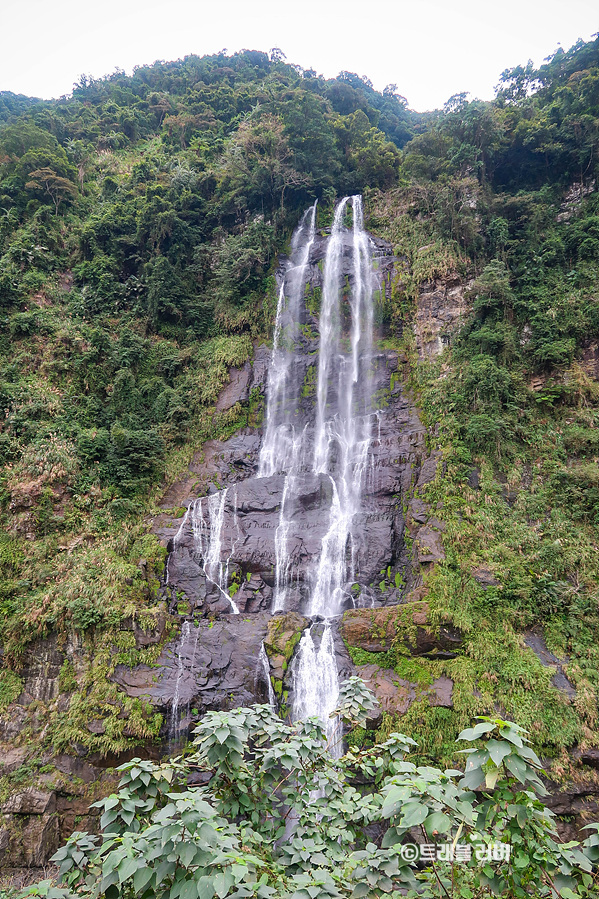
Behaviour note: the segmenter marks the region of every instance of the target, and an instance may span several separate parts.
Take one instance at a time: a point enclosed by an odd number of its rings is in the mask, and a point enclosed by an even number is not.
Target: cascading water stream
[[[342,730],[339,720],[330,716],[336,704],[339,692],[339,683],[334,642],[330,624],[327,619],[324,624],[319,647],[315,646],[312,634],[315,625],[305,630],[300,642],[293,673],[293,685],[294,693],[293,716],[295,720],[302,720],[315,716],[323,722],[327,739],[327,747],[332,757],[339,758],[342,754]]]
[[[370,250],[367,236],[364,231],[361,197],[352,197],[353,229],[352,233],[353,281],[349,304],[351,312],[350,356],[342,354],[342,333],[340,323],[340,295],[343,288],[341,260],[343,249],[342,215],[347,201],[342,201],[338,206],[325,261],[325,288],[323,299],[317,411],[314,462],[314,471],[329,475],[333,492],[329,528],[323,540],[321,553],[316,569],[308,614],[329,617],[339,614],[346,596],[346,587],[354,578],[353,523],[360,510],[364,476],[370,443],[372,391],[371,367],[373,324],[373,295]],[[327,402],[333,392],[334,366],[338,367],[338,402],[331,396],[334,417],[326,419]],[[348,544],[350,552],[349,565],[347,558]]]
[[[170,709],[168,733],[171,747],[175,746],[181,737],[181,720],[182,716],[180,711],[181,705],[181,693],[182,681],[188,667],[192,670],[195,659],[199,633],[199,629],[196,629],[191,653],[186,666],[184,659],[185,652],[191,636],[191,626],[189,621],[183,621],[179,642],[175,651],[177,662],[177,670],[172,701]],[[189,703],[184,704],[184,710],[188,711]]]
[[[239,610],[228,592],[229,565],[233,555],[237,540],[233,541],[226,559],[222,561],[222,536],[225,511],[229,488],[194,501],[190,504],[173,541],[173,553],[181,542],[185,531],[191,521],[195,547],[201,559],[203,571],[208,581],[215,586],[228,603],[233,614],[239,614]],[[236,490],[233,494],[233,521],[237,536],[239,539],[239,527],[237,517],[237,509]]]
[[[268,477],[280,472],[286,472],[275,539],[275,583],[272,613],[284,610],[292,571],[288,550],[288,537],[295,481],[302,465],[306,427],[297,434],[292,417],[299,400],[301,383],[294,363],[300,332],[306,275],[316,232],[316,202],[304,215],[292,239],[291,253],[279,294],[271,360],[269,368],[267,392],[268,398],[266,429],[260,452],[258,477]]]
[[[331,387],[333,356],[338,350],[340,332],[339,307],[345,229],[343,223],[346,208],[349,198],[345,197],[337,206],[326,254],[324,270],[324,284],[319,326],[320,339],[317,393],[317,403],[314,442],[314,455],[313,470],[318,473],[325,472],[330,445],[328,421],[326,414],[329,391]]]
[[[264,643],[262,641],[260,649],[256,674],[257,674],[257,679],[263,679],[267,686],[269,704],[276,712],[277,708],[277,702],[271,680],[270,671],[270,667]]]
[[[293,668],[293,718],[317,717],[324,722],[331,753],[341,754],[339,723],[328,718],[337,701],[339,686],[331,619],[340,614],[346,603],[355,574],[356,552],[354,526],[359,517],[371,436],[372,394],[373,278],[370,242],[364,229],[361,197],[344,198],[337,206],[325,257],[319,331],[318,375],[310,473],[329,479],[331,496],[328,527],[310,577],[307,615],[324,619],[319,643],[315,643],[320,625],[307,628],[300,642]],[[288,586],[294,574],[287,546],[296,480],[306,472],[306,428],[300,436],[295,433],[293,417],[299,386],[294,379],[293,355],[297,350],[306,269],[314,239],[315,206],[305,214],[295,236],[292,257],[280,292],[268,392],[267,426],[260,459],[260,476],[286,471],[275,541],[276,564],[273,612],[284,611]],[[343,302],[348,280],[347,256],[351,256],[348,310]],[[351,231],[344,223],[351,204],[353,219]],[[343,324],[350,318],[349,335]],[[289,323],[289,316],[295,317],[296,326]],[[295,253],[300,262],[293,266]],[[295,280],[287,279],[295,270]]]
[[[341,301],[345,286],[343,259],[349,235],[343,223],[350,198],[343,199],[337,207],[325,260],[324,285],[320,319],[320,347],[314,444],[313,472],[329,476],[332,492],[328,529],[323,539],[320,555],[313,574],[308,614],[326,619],[318,651],[314,645],[311,629],[305,632],[300,643],[294,671],[294,718],[302,718],[315,715],[325,723],[330,752],[341,754],[340,724],[329,715],[336,704],[339,687],[334,644],[330,619],[340,614],[355,574],[354,523],[360,513],[363,484],[370,442],[372,395],[373,281],[369,239],[364,230],[361,197],[355,196],[351,198],[353,218],[351,245],[353,275],[349,297],[351,319],[349,355],[343,351],[343,313]]]
[[[306,273],[315,236],[316,202],[304,215],[292,239],[291,252],[279,293],[272,352],[268,374],[267,391],[268,401],[265,432],[260,452],[258,477],[267,477],[279,472],[288,472],[297,458],[296,442],[290,412],[297,404],[300,386],[294,366],[294,360],[300,333]]]

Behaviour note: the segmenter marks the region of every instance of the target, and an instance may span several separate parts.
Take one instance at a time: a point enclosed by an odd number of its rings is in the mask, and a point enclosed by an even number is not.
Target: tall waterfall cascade
[[[293,666],[293,716],[297,719],[316,716],[324,722],[331,752],[336,755],[342,751],[338,725],[328,717],[336,704],[339,686],[331,619],[340,614],[350,601],[356,561],[356,523],[360,514],[364,478],[368,465],[373,414],[372,359],[374,307],[373,302],[374,275],[370,242],[364,228],[361,196],[345,197],[336,208],[325,257],[319,320],[318,372],[313,420],[302,425],[298,410],[301,368],[297,363],[301,326],[307,320],[304,299],[305,275],[315,237],[316,206],[306,212],[295,235],[289,264],[280,290],[267,396],[268,406],[266,430],[260,458],[260,475],[265,476],[284,471],[285,479],[275,540],[276,555],[273,612],[285,610],[287,592],[295,574],[289,544],[294,495],[299,480],[307,474],[325,481],[331,496],[328,524],[316,562],[309,573],[306,612],[313,619],[324,619],[324,625],[313,625],[303,633]],[[351,207],[352,227],[345,224]],[[352,259],[349,277],[347,270],[348,253]],[[313,631],[321,631],[316,645]]]
[[[394,541],[392,514],[383,520],[379,513],[376,458],[381,444],[382,411],[377,408],[377,391],[387,382],[386,356],[373,350],[375,297],[382,284],[378,263],[382,253],[364,229],[362,198],[354,195],[338,202],[329,232],[317,229],[317,204],[304,212],[277,275],[279,286],[273,344],[266,374],[266,412],[259,452],[244,468],[243,442],[257,438],[239,433],[234,459],[238,468],[225,461],[219,477],[222,487],[190,502],[172,541],[165,574],[172,604],[186,606],[182,614],[196,621],[196,631],[185,621],[178,648],[174,649],[166,695],[170,696],[172,739],[189,696],[218,681],[234,662],[237,668],[226,675],[240,692],[249,681],[263,694],[266,686],[272,707],[288,698],[293,719],[319,718],[324,725],[331,754],[342,752],[342,729],[330,716],[338,700],[339,682],[336,646],[339,616],[349,607],[373,603],[371,586]],[[292,656],[285,689],[274,695],[265,643],[278,629],[270,616],[294,612],[310,620]],[[256,647],[249,653],[232,653],[236,643]],[[230,692],[217,701],[230,702]]]

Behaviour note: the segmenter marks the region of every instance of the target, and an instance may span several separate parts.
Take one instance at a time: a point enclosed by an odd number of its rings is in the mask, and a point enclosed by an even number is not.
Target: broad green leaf
[[[403,814],[400,820],[400,826],[402,827],[409,828],[423,823],[426,819],[428,815],[428,810],[427,806],[421,803],[407,803],[402,810]]]
[[[118,867],[118,873],[119,883],[121,884],[130,877],[131,877],[141,864],[143,864],[142,860],[136,857],[137,858],[127,858],[120,863]]]
[[[178,845],[177,852],[182,865],[187,869],[194,862],[196,855],[197,849],[195,844],[191,842],[185,842]]]
[[[362,899],[370,894],[370,887],[367,883],[363,881],[355,886],[353,891],[351,895],[351,899]]]
[[[526,763],[516,756],[512,755],[505,759],[505,764],[509,771],[522,783],[524,783],[526,779],[527,768]]]
[[[493,739],[491,739],[486,742],[485,747],[496,766],[500,766],[504,758],[512,752],[512,748],[509,744]]]
[[[521,736],[520,735],[520,730],[513,727],[505,727],[500,729],[500,736],[504,739],[506,739],[518,747],[522,748],[524,744]]]
[[[458,735],[457,740],[463,740],[472,741],[477,739],[484,734],[492,731],[495,729],[496,725],[490,722],[481,722],[473,728],[466,728]]]
[[[439,833],[446,833],[451,828],[452,822],[448,815],[442,812],[434,812],[425,819],[424,826],[426,831],[429,836],[436,832]]]
[[[136,893],[142,893],[154,875],[154,867],[146,866],[148,867],[138,869],[133,876],[133,887]]]
[[[179,899],[198,899],[198,886],[195,881],[187,881],[182,887],[179,893]]]

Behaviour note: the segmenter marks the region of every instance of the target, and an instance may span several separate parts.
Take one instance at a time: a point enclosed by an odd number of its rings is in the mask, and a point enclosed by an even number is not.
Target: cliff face
[[[170,485],[149,525],[168,553],[159,584],[145,559],[139,563],[154,592],[146,614],[123,621],[104,647],[91,636],[49,637],[29,643],[20,670],[20,691],[0,718],[4,796],[0,860],[5,869],[40,867],[70,832],[77,816],[79,828],[95,829],[87,808],[92,800],[112,788],[112,767],[135,754],[156,755],[179,746],[195,720],[209,709],[244,705],[267,699],[269,676],[284,712],[291,701],[293,652],[307,620],[301,615],[304,580],[319,551],[331,504],[331,485],[325,476],[304,477],[296,498],[297,537],[291,551],[299,576],[297,592],[283,615],[271,620],[276,532],[283,487],[282,477],[256,478],[270,349],[256,344],[251,361],[230,370],[229,382],[218,396],[214,413],[243,423],[228,440],[208,440],[193,457],[185,474]],[[370,473],[360,537],[356,605],[368,608],[400,603],[420,580],[418,561],[429,564],[443,552],[425,503],[409,506],[416,488],[434,476],[435,462],[425,447],[425,430],[405,388],[405,366],[394,349],[379,349],[373,359],[374,387],[381,410],[371,447]],[[222,531],[223,557],[234,546],[225,584],[241,614],[231,614],[230,603],[214,583],[207,580],[198,555],[188,509],[198,498],[214,496],[217,491],[224,496]],[[314,366],[318,348],[316,315],[311,313],[303,329],[300,364],[306,415],[313,401],[315,386]],[[74,731],[70,730],[81,701],[80,685],[91,669],[109,685],[101,702],[83,706]],[[307,290],[316,297],[322,287],[322,264],[328,238],[319,236],[311,259]],[[387,244],[375,243],[382,290],[390,290],[394,261]],[[64,741],[67,751],[56,754],[46,736],[49,726],[60,728],[61,719],[69,729]],[[335,638],[341,677],[354,670],[346,644],[338,631]],[[152,714],[163,716],[159,739],[151,739]],[[26,527],[28,505],[21,497],[17,519]],[[268,651],[269,673],[259,661],[262,643]],[[413,550],[405,544],[406,527],[416,540]],[[114,741],[124,749],[101,749]],[[125,661],[132,652],[138,664]]]
[[[309,623],[303,612],[304,581],[319,549],[331,503],[331,487],[323,476],[304,477],[297,495],[295,517],[300,537],[290,539],[298,578],[285,613],[271,617],[276,550],[275,539],[283,488],[283,477],[256,478],[270,350],[257,344],[251,361],[233,370],[215,405],[218,412],[244,409],[245,424],[228,439],[207,441],[192,459],[186,472],[168,487],[158,511],[148,523],[168,553],[154,605],[145,620],[133,619],[125,630],[138,652],[151,652],[151,663],[127,664],[113,651],[113,664],[106,669],[115,705],[111,715],[134,719],[139,703],[163,717],[158,739],[137,739],[137,748],[115,753],[91,752],[74,740],[67,753],[36,749],[36,741],[43,739],[48,716],[58,716],[77,700],[68,678],[84,668],[90,652],[89,642],[73,637],[63,642],[52,636],[29,645],[21,672],[23,690],[0,718],[4,788],[0,837],[0,861],[13,880],[33,878],[73,829],[95,829],[89,802],[113,788],[113,767],[136,754],[158,756],[179,747],[194,723],[206,710],[269,701],[269,680],[283,714],[293,702],[293,662],[300,635]],[[371,447],[371,474],[367,484],[353,603],[333,625],[339,675],[360,674],[379,699],[380,711],[409,732],[441,713],[449,716],[452,735],[477,708],[464,702],[460,671],[468,654],[469,637],[427,602],[428,584],[437,564],[445,559],[443,503],[431,504],[430,486],[443,480],[444,463],[434,435],[426,431],[407,384],[413,371],[397,335],[392,350],[388,334],[372,361],[380,410]],[[454,275],[422,285],[416,304],[414,328],[418,358],[435,360],[466,313],[465,282]],[[224,495],[222,530],[223,556],[230,555],[225,584],[240,613],[232,614],[230,602],[204,572],[188,510],[198,498]],[[552,802],[557,812],[581,823],[596,806],[591,754],[586,753],[580,775],[565,788],[556,789]],[[526,637],[527,652],[535,653],[541,663],[559,667],[553,683],[569,704],[577,697],[557,658],[549,653],[541,635]],[[311,402],[317,320],[312,316],[304,330],[302,364],[306,407]],[[307,284],[314,294],[321,286],[325,238],[315,248]],[[391,291],[394,260],[381,240],[378,244],[383,290]],[[108,705],[82,726],[100,738],[112,727]],[[471,574],[487,590],[497,583],[491,570],[479,566]],[[140,733],[125,723],[125,736]]]
[[[290,553],[298,577],[284,613],[271,618],[277,534],[284,476],[256,478],[270,349],[257,344],[251,361],[230,371],[230,380],[217,398],[216,413],[244,410],[246,424],[226,440],[208,440],[192,459],[185,474],[170,485],[149,525],[168,553],[153,611],[124,627],[137,652],[151,653],[151,664],[126,664],[112,649],[112,663],[106,669],[118,718],[134,716],[137,702],[163,716],[160,737],[119,753],[88,750],[72,741],[69,754],[32,749],[28,737],[44,738],[44,716],[58,717],[77,701],[74,676],[89,664],[90,643],[75,636],[64,641],[52,636],[29,645],[22,669],[22,691],[0,719],[0,735],[5,751],[2,770],[6,785],[0,850],[5,868],[39,868],[68,835],[77,816],[80,828],[95,828],[88,803],[112,787],[112,767],[136,753],[156,755],[179,747],[195,721],[208,709],[227,708],[268,700],[269,679],[284,714],[293,700],[293,659],[299,637],[309,622],[302,614],[309,571],[318,557],[333,500],[328,476],[304,476],[297,484]],[[374,391],[379,409],[372,437],[351,611],[335,622],[335,644],[340,678],[358,670],[377,694],[383,711],[402,715],[415,700],[451,708],[452,680],[443,676],[424,686],[381,666],[379,656],[409,633],[402,644],[407,657],[453,657],[459,634],[427,624],[427,605],[421,601],[423,574],[444,557],[441,523],[421,493],[435,477],[441,456],[427,448],[427,435],[406,384],[409,367],[404,354],[388,347],[389,336],[373,358]],[[225,585],[241,614],[232,614],[230,598],[205,573],[190,512],[199,497],[208,498],[222,495],[222,555],[228,557]],[[315,389],[315,360],[318,350],[317,315],[310,312],[301,338],[302,414],[309,415]],[[307,293],[317,297],[322,287],[322,265],[328,238],[320,236],[314,246],[307,278]],[[385,241],[374,241],[382,296],[390,294],[395,260]],[[112,729],[106,707],[82,722],[83,729],[101,740]],[[125,725],[124,737],[140,733]],[[22,775],[26,788],[17,788]],[[392,610],[406,609],[401,617]]]
[[[292,525],[286,537],[295,580],[287,597],[285,614],[270,620],[275,582],[276,538],[284,487],[284,475],[257,478],[259,437],[255,429],[245,428],[223,444],[211,444],[191,463],[190,474],[172,487],[165,500],[170,506],[175,495],[188,512],[172,520],[166,512],[154,519],[153,528],[169,551],[163,592],[171,610],[190,625],[181,642],[168,646],[157,662],[159,669],[116,670],[115,679],[132,696],[147,698],[164,712],[167,730],[175,701],[184,714],[177,726],[179,739],[188,729],[191,719],[208,709],[234,706],[267,697],[266,672],[258,661],[263,641],[270,659],[270,677],[285,711],[293,697],[292,657],[284,647],[295,644],[307,621],[303,616],[309,577],[318,558],[329,521],[332,498],[330,479],[324,475],[302,475],[294,484]],[[426,433],[405,385],[406,369],[396,350],[379,350],[373,359],[374,392],[380,407],[371,443],[356,561],[357,577],[352,589],[355,614],[369,614],[365,610],[403,602],[422,579],[420,569],[443,557],[440,535],[442,526],[416,492],[435,476],[437,457],[426,449]],[[302,328],[301,349],[295,361],[303,383],[298,430],[306,425],[314,402],[318,342],[316,314],[310,313]],[[219,497],[223,497],[219,527],[221,558],[227,557],[226,594],[214,579],[208,578],[198,544],[198,528],[216,527],[206,508]],[[264,390],[264,349],[258,347],[254,361],[243,372],[233,371],[230,383],[219,399],[220,405],[242,401],[253,391]],[[307,293],[316,296],[323,286],[321,266],[326,250],[327,238],[319,237],[312,251],[307,279]],[[389,291],[395,262],[385,242],[377,241],[375,250],[382,289]],[[337,632],[336,643],[341,676],[353,670],[346,643]],[[289,632],[282,648],[278,631]],[[231,614],[231,595],[240,614]],[[199,511],[197,497],[206,494]],[[195,478],[195,491],[185,494]]]

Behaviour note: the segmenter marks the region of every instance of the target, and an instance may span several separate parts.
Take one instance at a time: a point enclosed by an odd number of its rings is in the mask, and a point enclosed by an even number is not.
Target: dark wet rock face
[[[217,619],[203,619],[196,625],[191,625],[186,636],[175,644],[168,644],[154,667],[142,666],[133,669],[118,665],[113,678],[130,696],[146,699],[158,707],[169,709],[177,696],[178,707],[197,718],[208,710],[245,706],[264,700],[267,688],[258,660],[261,645],[266,636],[270,616],[267,612],[250,615],[224,615]]]
[[[299,327],[294,330],[293,370],[286,401],[295,409],[293,429],[299,435],[306,462],[298,466],[291,494],[285,494],[286,473],[259,478],[260,434],[245,429],[224,443],[210,442],[192,463],[189,475],[168,491],[162,507],[183,506],[187,511],[173,520],[165,511],[153,524],[169,552],[164,591],[172,612],[187,608],[189,631],[161,655],[157,669],[118,669],[115,680],[132,696],[144,696],[170,714],[175,703],[183,712],[243,704],[264,695],[264,675],[254,676],[262,642],[269,656],[270,678],[282,698],[293,692],[293,653],[304,628],[316,567],[331,518],[335,487],[329,474],[315,473],[309,461],[314,453],[314,425],[319,352],[319,315],[309,297],[318,295],[323,286],[322,264],[330,237],[316,233],[304,268],[307,300],[300,303]],[[375,349],[370,361],[372,406],[370,435],[359,518],[352,525],[351,559],[355,582],[345,585],[345,609],[370,607],[378,611],[403,601],[408,590],[419,584],[418,563],[432,564],[444,558],[440,525],[419,493],[436,475],[440,459],[427,453],[424,428],[402,385],[402,363],[394,350]],[[219,399],[217,409],[223,411],[247,400],[251,390],[267,386],[270,352],[259,346],[253,362],[231,372],[231,380]],[[286,590],[284,614],[270,619],[277,587],[278,544],[283,502],[285,506],[285,547],[291,576]],[[380,290],[389,289],[396,260],[388,243],[374,239],[372,245],[376,276]],[[332,627],[341,679],[354,671],[347,649],[346,623]],[[349,283],[355,276],[352,238],[345,236],[339,263]],[[420,626],[414,652],[452,652],[443,648]],[[327,415],[333,417],[340,399],[332,391]],[[415,542],[416,552],[406,548],[406,528]],[[282,260],[280,275],[293,270]],[[313,637],[318,644],[320,637],[316,626]]]
[[[405,549],[403,499],[412,493],[415,475],[420,474],[422,485],[434,478],[436,460],[426,459],[425,430],[399,384],[391,382],[397,366],[397,355],[389,351],[373,360],[379,392],[384,392],[385,408],[375,415],[369,454],[362,514],[353,534],[356,580],[371,603],[371,585],[380,581],[380,570],[391,565],[407,571],[411,564]],[[258,611],[269,607],[274,584],[276,561],[276,538],[285,481],[284,474],[261,478],[251,475],[229,487],[225,500],[221,530],[220,559],[224,564],[229,558],[229,578],[242,584],[234,600],[240,611]],[[327,475],[304,472],[295,479],[293,495],[287,501],[291,519],[286,539],[294,575],[294,585],[287,608],[303,612],[310,587],[310,574],[320,554],[323,538],[327,532],[333,495],[331,481]],[[201,543],[198,539],[198,520],[202,519],[204,547],[211,541],[211,525],[208,499],[187,498],[186,505],[195,504],[196,514],[187,516],[161,532],[172,534],[169,541],[168,582],[170,588],[186,598],[201,613],[226,612],[230,605],[206,577]],[[419,500],[422,552],[427,562],[444,558],[440,538],[427,524],[430,516],[424,503]],[[223,444],[222,456],[235,450]],[[378,604],[387,600],[380,596],[373,600]]]

